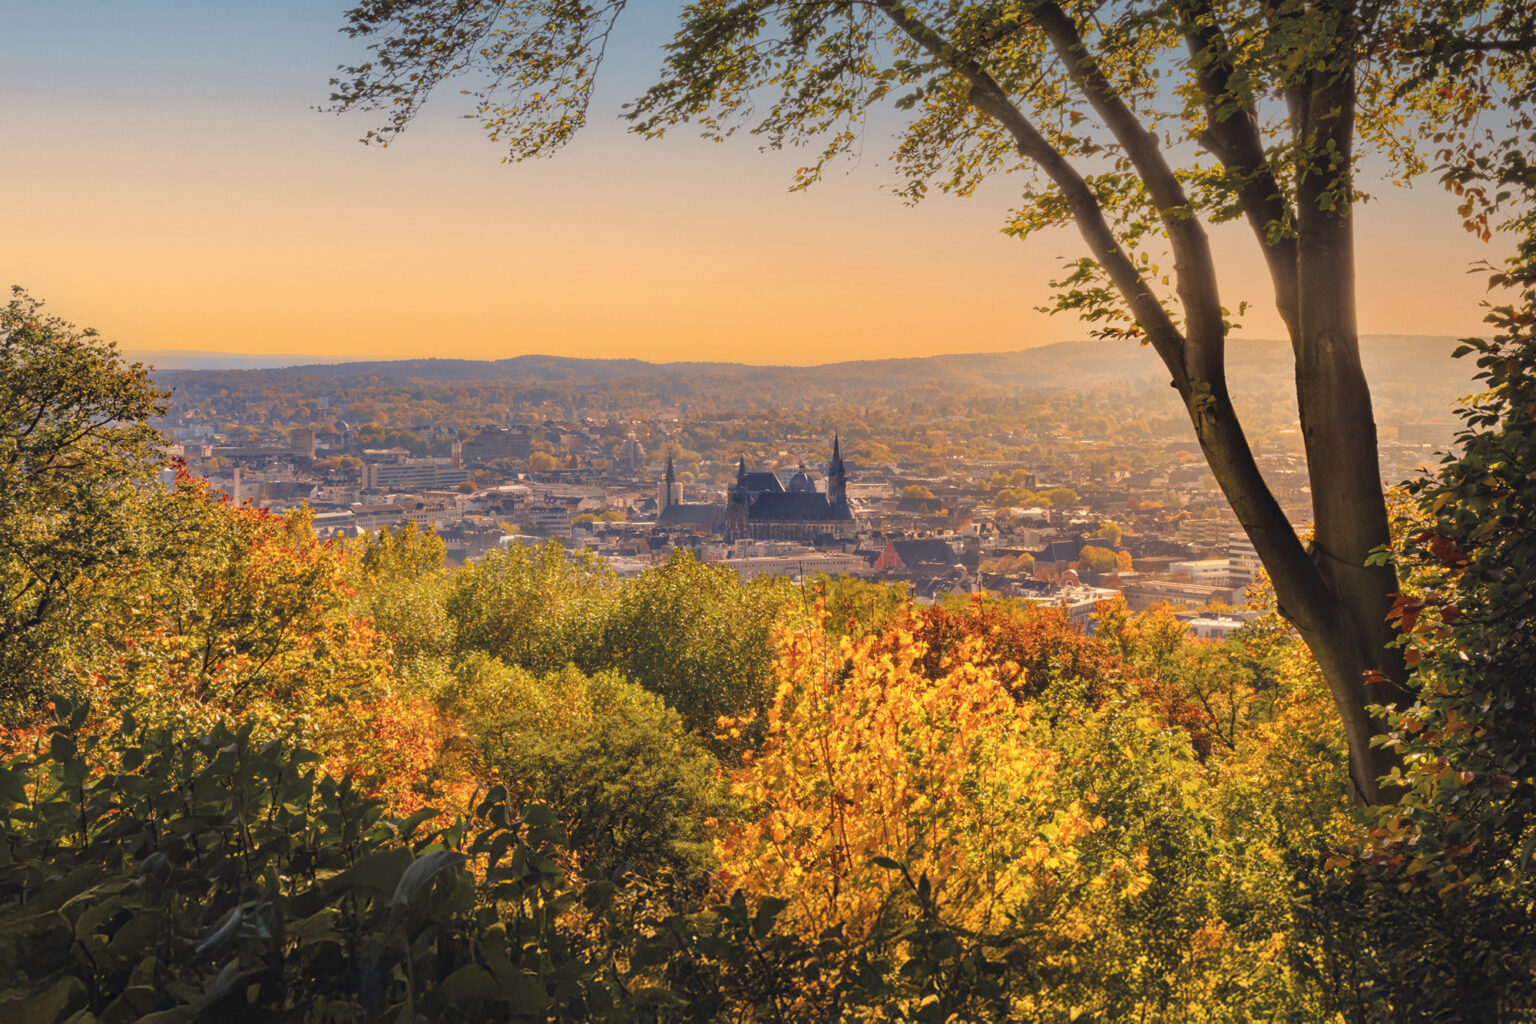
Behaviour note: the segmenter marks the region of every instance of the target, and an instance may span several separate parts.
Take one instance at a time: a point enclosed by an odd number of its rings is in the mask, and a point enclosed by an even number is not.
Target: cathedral
[[[773,472],[748,472],[743,456],[739,462],[736,482],[730,488],[724,518],[724,531],[727,540],[748,539],[791,540],[809,543],[826,536],[845,538],[856,533],[856,524],[846,496],[847,476],[840,450],[840,441],[835,437],[825,491],[819,491],[803,463],[786,487]]]

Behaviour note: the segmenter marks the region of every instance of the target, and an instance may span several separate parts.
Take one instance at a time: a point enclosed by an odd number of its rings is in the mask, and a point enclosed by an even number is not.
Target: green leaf
[[[137,1024],[188,1024],[196,1019],[198,1012],[193,1006],[181,1006],[149,1014],[138,1019]]]
[[[138,957],[151,948],[159,936],[161,928],[161,916],[159,912],[151,910],[141,910],[119,928],[107,945],[108,954],[118,958]]]
[[[264,973],[262,968],[253,968],[244,971],[240,970],[240,961],[238,957],[230,960],[218,974],[205,992],[201,1005],[204,1013],[210,1008],[240,991],[244,983]]]
[[[672,946],[665,936],[661,935],[645,941],[638,942],[635,947],[630,959],[632,966],[639,968],[655,966],[665,963],[670,957],[672,953]]]
[[[340,915],[339,908],[326,907],[300,921],[288,930],[288,937],[301,945],[340,941],[334,927]]]
[[[766,936],[772,929],[775,922],[778,917],[788,905],[789,901],[785,899],[771,896],[764,896],[760,901],[752,922],[752,928],[755,935],[760,938]]]
[[[448,850],[439,850],[417,859],[409,866],[401,877],[394,893],[393,902],[400,906],[408,906],[412,900],[431,880],[441,870],[462,864],[467,858],[460,852]]]
[[[76,757],[78,749],[75,740],[62,730],[56,729],[51,733],[49,747],[50,755],[54,760],[62,763],[70,761]]]
[[[497,975],[498,988],[510,1011],[515,1014],[525,1016],[535,1016],[543,1014],[549,1004],[549,999],[539,975],[527,970],[517,970]]]
[[[351,881],[357,888],[380,893],[393,892],[412,862],[411,852],[399,846],[375,852],[361,859],[351,872]]]
[[[102,1011],[102,1019],[109,1022],[147,1019],[161,999],[162,994],[160,989],[152,985],[136,984],[124,988],[121,994]]]
[[[500,989],[490,972],[476,964],[466,964],[448,975],[435,992],[439,999],[450,1002],[487,1002],[497,999],[500,994]]]
[[[25,998],[6,1000],[0,1003],[0,1020],[44,1024],[62,1021],[84,1006],[89,996],[86,984],[70,974],[58,979],[42,991]]]
[[[688,1005],[685,1001],[669,990],[658,986],[643,986],[634,990],[631,997],[637,1007],[649,1009],[664,1008],[681,1008]]]
[[[233,943],[244,917],[244,906],[238,905],[229,910],[220,921],[197,946],[195,950],[195,956],[215,955]]]
[[[558,825],[558,817],[550,807],[542,804],[530,804],[523,812],[521,819],[527,825],[534,827],[552,827]]]
[[[6,767],[0,767],[0,807],[8,807],[27,803],[26,785],[28,780],[28,773],[22,770]]]
[[[397,832],[402,839],[409,840],[417,827],[424,822],[441,813],[437,808],[425,807],[420,809],[403,820],[396,826]]]

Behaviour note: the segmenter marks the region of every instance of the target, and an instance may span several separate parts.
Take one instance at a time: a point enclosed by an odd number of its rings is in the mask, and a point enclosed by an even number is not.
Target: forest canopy
[[[1273,609],[1223,641],[1197,641],[1171,612],[1101,604],[1090,636],[1054,610],[993,598],[921,606],[887,585],[826,577],[797,587],[676,556],[627,581],[560,547],[512,548],[449,572],[440,538],[416,528],[322,543],[303,509],[282,515],[232,505],[185,471],[170,485],[143,478],[117,492],[128,543],[83,569],[42,659],[6,677],[9,724],[0,739],[0,947],[6,1020],[187,1019],[217,1013],[305,1021],[322,1005],[333,1020],[1108,1019],[1492,1019],[1531,1007],[1532,755],[1524,703],[1530,644],[1528,537],[1531,275],[1513,269],[1520,305],[1496,310],[1497,339],[1469,344],[1490,387],[1468,412],[1462,450],[1423,488],[1394,555],[1413,588],[1394,616],[1417,698],[1387,723],[1406,769],[1396,805],[1376,811],[1351,799],[1345,738],[1315,659]],[[56,322],[31,355],[69,352],[79,332]],[[107,358],[105,392],[137,387],[138,371]],[[130,460],[144,437],[142,419],[111,435]],[[91,501],[91,492],[60,486],[55,501]],[[74,558],[62,541],[33,564]],[[93,474],[96,467],[59,461],[51,472]]]

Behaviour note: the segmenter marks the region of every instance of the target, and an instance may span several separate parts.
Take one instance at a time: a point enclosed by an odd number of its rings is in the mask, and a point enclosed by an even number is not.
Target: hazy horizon
[[[624,132],[618,107],[651,80],[675,5],[628,12],[583,135],[551,159],[506,166],[448,89],[394,147],[360,146],[369,119],[318,114],[336,65],[362,57],[363,45],[338,34],[345,5],[284,1],[238,9],[165,0],[130,7],[90,0],[10,11],[0,46],[0,110],[17,145],[0,152],[0,186],[19,197],[0,243],[0,284],[21,284],[58,314],[139,350],[209,350],[250,355],[301,351],[312,359],[506,356],[541,350],[594,358],[630,356],[656,361],[742,359],[797,366],[839,359],[1022,350],[1087,334],[1079,321],[1039,313],[1062,261],[1083,252],[1075,231],[1054,231],[1021,243],[999,233],[1015,195],[1007,178],[989,184],[971,201],[937,195],[912,208],[890,194],[887,133],[872,125],[863,155],[805,194],[787,191],[801,153],[759,153],[750,137],[712,146],[683,133],[650,143]],[[1429,181],[1413,192],[1367,183],[1383,197],[1359,208],[1359,320],[1363,332],[1465,335],[1479,330],[1484,282],[1466,267],[1503,252],[1463,233],[1451,199]],[[1247,334],[1282,335],[1256,250],[1242,225],[1213,228],[1227,307],[1252,300]]]
[[[984,350],[931,353],[906,356],[874,356],[806,362],[776,362],[718,359],[655,360],[633,355],[595,356],[575,356],[546,351],[467,357],[448,355],[424,355],[383,358],[313,356],[297,353],[242,353],[207,350],[150,350],[123,348],[119,352],[128,360],[142,362],[165,372],[208,370],[272,370],[397,363],[502,363],[517,360],[557,360],[587,362],[636,362],[653,367],[717,366],[767,370],[806,370],[875,362],[908,362],[939,359],[1002,358],[1077,346],[1115,347],[1146,361],[1155,358],[1149,349],[1124,342],[1079,338],[1048,342],[1026,348],[989,351]],[[1444,342],[1447,360],[1459,338],[1449,335],[1413,334],[1361,334],[1363,355],[1380,355],[1376,346],[1396,342]],[[1232,354],[1241,356],[1243,346],[1289,346],[1283,338],[1231,338]],[[1162,373],[1160,364],[1154,364],[1158,373]]]

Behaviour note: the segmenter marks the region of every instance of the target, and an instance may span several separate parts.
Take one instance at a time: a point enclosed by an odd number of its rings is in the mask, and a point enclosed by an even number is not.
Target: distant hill
[[[486,381],[615,384],[630,380],[667,380],[681,393],[716,386],[798,390],[809,393],[913,390],[930,387],[946,390],[1041,389],[1167,382],[1167,373],[1151,349],[1121,342],[1067,341],[1014,352],[935,355],[930,357],[847,361],[808,367],[766,366],[713,362],[650,363],[636,359],[586,359],[547,355],[525,355],[499,360],[423,359],[378,361],[279,363],[301,357],[258,357],[187,352],[133,354],[156,366],[168,383],[181,374],[241,370],[267,378],[274,384],[327,381],[348,382],[373,376],[394,381]],[[1466,391],[1475,368],[1469,361],[1451,359],[1454,340],[1443,336],[1377,336],[1362,338],[1362,357],[1373,386],[1401,385],[1454,395]],[[1235,390],[1258,385],[1269,389],[1292,379],[1289,345],[1278,341],[1234,340],[1228,344],[1229,375]]]
[[[208,370],[269,369],[284,368],[302,364],[332,363],[340,360],[317,360],[312,356],[297,354],[246,354],[193,350],[124,350],[122,355],[131,362],[141,362],[163,371],[178,370]]]

